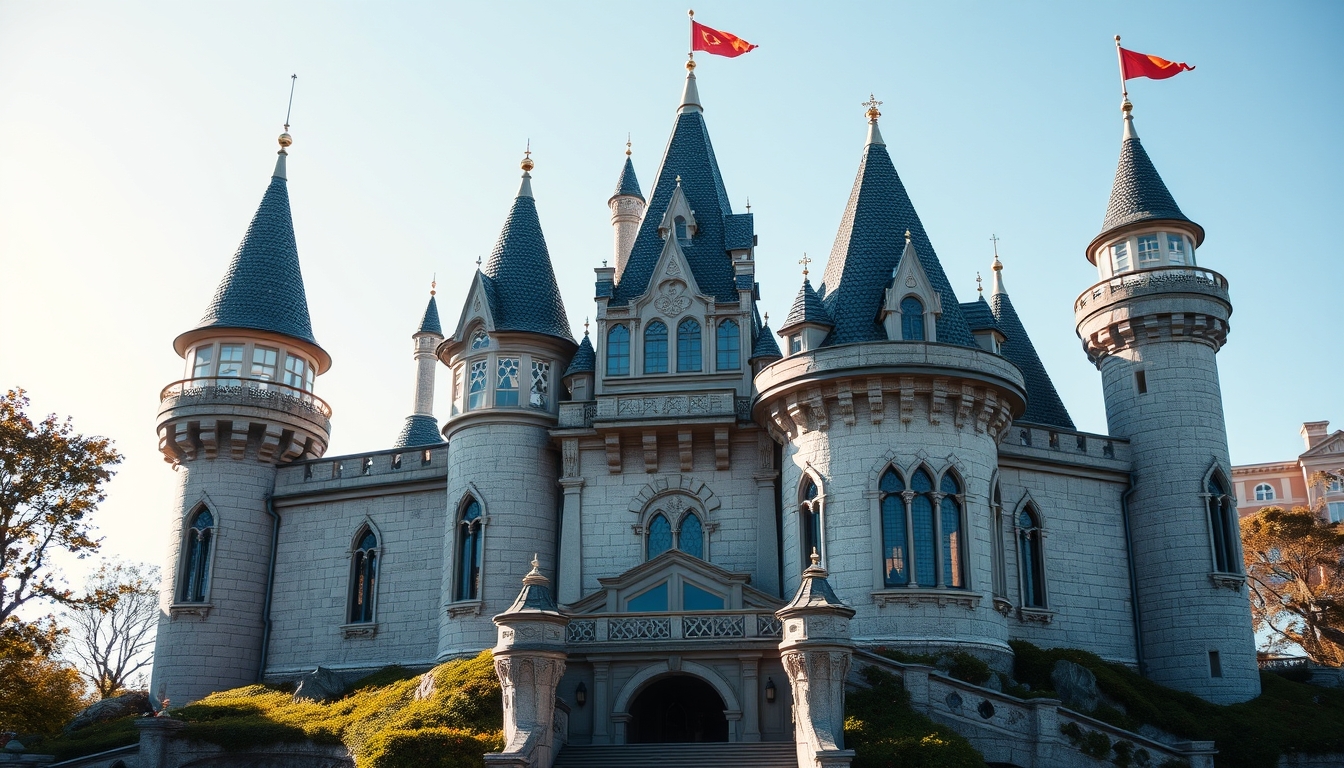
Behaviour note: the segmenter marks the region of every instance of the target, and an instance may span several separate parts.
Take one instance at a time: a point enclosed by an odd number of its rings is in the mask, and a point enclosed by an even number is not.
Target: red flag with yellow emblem
[[[750,43],[732,34],[714,29],[692,20],[692,50],[705,52],[726,57],[736,57],[752,50],[758,46]]]

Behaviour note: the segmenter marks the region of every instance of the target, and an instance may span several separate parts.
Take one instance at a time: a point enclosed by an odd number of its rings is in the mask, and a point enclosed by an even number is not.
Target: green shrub
[[[983,758],[964,738],[947,728],[937,724],[911,707],[908,694],[897,677],[870,665],[861,672],[871,688],[851,692],[846,696],[845,741],[848,748],[855,750],[854,768],[984,768]]]
[[[359,765],[369,768],[479,768],[482,764],[482,755],[487,752],[499,751],[503,746],[502,734],[478,734],[465,730],[439,727],[414,730],[386,730],[375,735],[367,741],[365,754]]]

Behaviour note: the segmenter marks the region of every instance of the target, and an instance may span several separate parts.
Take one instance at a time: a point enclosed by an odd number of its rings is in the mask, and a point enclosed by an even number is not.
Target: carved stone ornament
[[[671,281],[661,288],[661,294],[654,302],[655,308],[660,312],[670,317],[675,317],[688,309],[691,305],[691,299],[685,295],[686,285],[677,281]]]

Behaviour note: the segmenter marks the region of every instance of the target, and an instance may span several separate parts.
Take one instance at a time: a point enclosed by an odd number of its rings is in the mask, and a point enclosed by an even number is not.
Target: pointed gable
[[[488,285],[495,330],[541,333],[572,341],[568,321],[526,174],[523,187],[513,204],[494,248],[482,271]]]
[[[1008,296],[996,278],[996,289],[988,302],[998,328],[1005,337],[1002,347],[1002,355],[1019,368],[1023,375],[1027,393],[1027,407],[1019,420],[1042,425],[1059,427],[1072,430],[1075,426],[1037,353]]]
[[[825,345],[887,340],[879,318],[887,288],[906,245],[905,232],[909,230],[919,261],[932,286],[941,295],[943,311],[937,322],[937,341],[964,346],[977,346],[962,316],[959,304],[919,218],[878,133],[874,130],[869,134],[877,139],[865,146],[861,162],[818,293],[835,325]]]
[[[211,328],[239,328],[274,332],[318,346],[312,330],[291,215],[283,162],[280,162],[245,235],[196,330]]]

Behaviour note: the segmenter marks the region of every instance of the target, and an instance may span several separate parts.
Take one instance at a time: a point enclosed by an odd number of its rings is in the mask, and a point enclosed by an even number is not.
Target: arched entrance
[[[725,707],[723,700],[711,685],[699,678],[687,675],[673,675],[650,683],[636,696],[629,709],[631,719],[628,728],[627,743],[727,742],[729,737],[728,723],[724,713]]]

